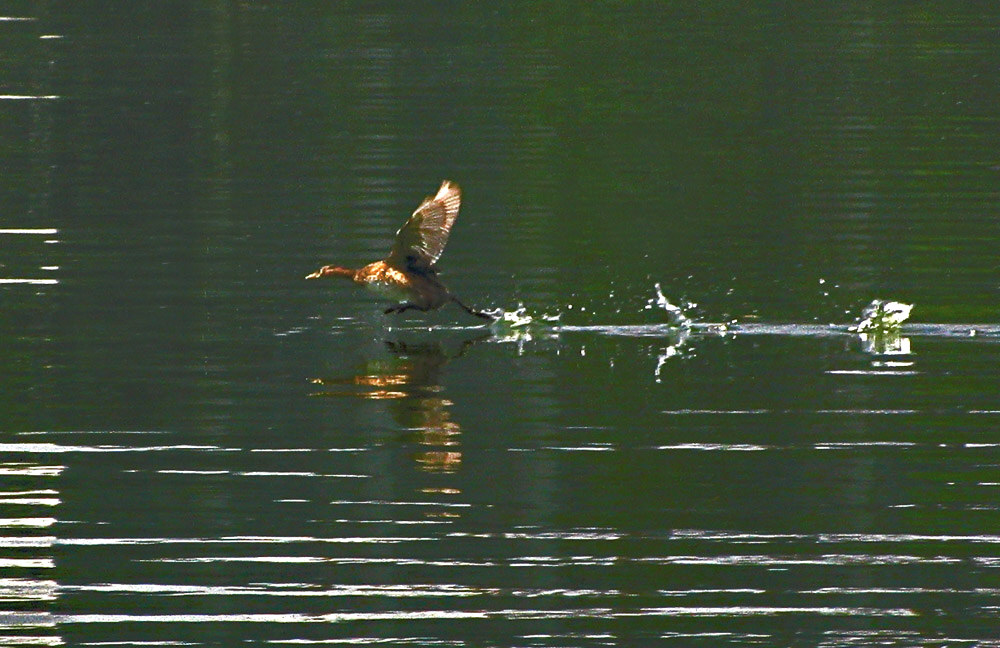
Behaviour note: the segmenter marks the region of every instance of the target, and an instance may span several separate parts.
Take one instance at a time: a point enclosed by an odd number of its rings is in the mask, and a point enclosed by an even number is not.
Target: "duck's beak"
[[[306,276],[305,279],[314,279],[321,278],[326,267],[324,267]]]

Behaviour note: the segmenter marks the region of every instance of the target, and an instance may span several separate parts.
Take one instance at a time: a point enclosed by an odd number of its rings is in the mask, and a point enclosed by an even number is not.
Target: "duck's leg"
[[[476,317],[492,321],[496,321],[497,318],[487,313],[473,309],[463,303],[456,297],[452,295],[450,299],[468,313]]]
[[[429,309],[410,303],[403,303],[387,308],[384,312],[384,314],[401,313],[409,309],[414,309],[419,310],[425,312],[429,310]]]

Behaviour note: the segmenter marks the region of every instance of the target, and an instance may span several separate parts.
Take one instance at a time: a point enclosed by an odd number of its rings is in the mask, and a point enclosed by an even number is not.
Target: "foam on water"
[[[497,309],[487,312],[496,319],[489,325],[493,334],[506,335],[519,330],[527,330],[555,332],[566,330],[574,330],[597,326],[604,328],[611,328],[611,326],[592,325],[575,325],[569,326],[560,324],[564,312],[574,310],[574,304],[568,304],[554,314],[546,313],[539,314],[533,313],[521,302],[514,310]],[[654,283],[655,295],[647,300],[642,310],[662,312],[665,321],[654,324],[657,329],[667,327],[686,330],[691,328],[694,322],[686,313],[697,305],[693,303],[683,301],[681,307],[671,302],[664,294],[660,283]],[[586,308],[578,308],[582,312],[588,312]],[[625,325],[635,329],[637,325]]]
[[[497,309],[489,313],[496,318],[489,326],[492,333],[499,339],[516,339],[520,340],[531,339],[532,335],[554,335],[562,313],[550,314],[546,313],[538,314],[533,314],[525,307],[523,303],[519,303],[516,309],[509,311]]]

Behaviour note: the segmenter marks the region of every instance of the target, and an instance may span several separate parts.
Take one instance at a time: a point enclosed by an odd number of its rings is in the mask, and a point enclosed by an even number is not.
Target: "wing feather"
[[[450,231],[457,217],[461,201],[461,191],[457,184],[444,180],[435,196],[426,198],[397,232],[388,261],[398,267],[409,267],[423,269],[431,267],[440,257],[447,242]]]

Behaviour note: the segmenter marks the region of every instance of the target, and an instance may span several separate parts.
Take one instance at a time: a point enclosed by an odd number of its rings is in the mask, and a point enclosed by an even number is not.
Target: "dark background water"
[[[997,432],[998,210],[1000,203],[1000,10],[988,3],[500,3],[22,2],[7,2],[0,15],[0,631],[7,643],[85,645],[295,643],[504,646],[677,645],[995,645],[1000,604],[1000,437]],[[387,319],[378,303],[345,285],[302,281],[323,263],[358,265],[383,256],[403,218],[446,177],[464,187],[462,213],[440,266],[453,291],[478,307],[558,314],[567,330],[529,335],[475,328],[458,309]],[[874,355],[843,329],[873,297],[914,303],[909,354]],[[752,334],[663,334],[664,311],[648,306],[657,285],[699,322],[739,321]]]

